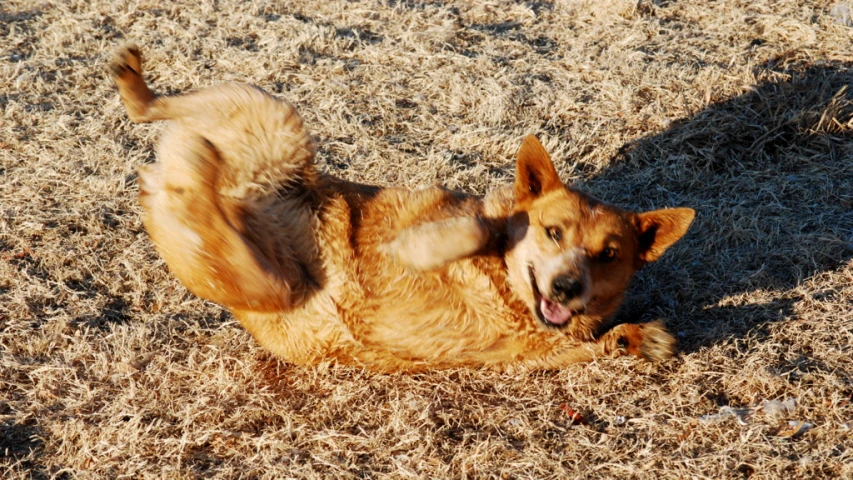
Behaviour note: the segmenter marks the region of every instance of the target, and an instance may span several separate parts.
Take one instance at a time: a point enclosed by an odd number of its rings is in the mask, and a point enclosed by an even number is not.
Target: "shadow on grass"
[[[18,468],[25,471],[32,471],[35,466],[33,458],[38,456],[43,448],[42,432],[38,428],[34,419],[31,418],[18,424],[15,420],[8,420],[0,423],[0,467],[14,465]],[[0,405],[1,411],[4,405]]]
[[[688,352],[735,337],[766,335],[766,324],[795,317],[794,305],[806,295],[825,298],[838,294],[833,291],[799,293],[795,288],[812,277],[840,268],[853,257],[853,93],[853,71],[850,63],[827,63],[806,66],[764,67],[762,82],[745,94],[710,107],[660,133],[626,145],[610,169],[580,187],[614,203],[643,210],[665,206],[691,206],[699,213],[690,233],[658,264],[651,265],[639,273],[620,315],[620,321],[636,321],[659,317],[666,318],[672,330],[679,333],[681,349]]]

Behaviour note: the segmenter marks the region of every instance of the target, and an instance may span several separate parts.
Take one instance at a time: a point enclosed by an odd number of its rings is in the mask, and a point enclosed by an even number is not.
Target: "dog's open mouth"
[[[528,266],[531,284],[535,300],[537,304],[536,312],[539,319],[548,326],[559,327],[563,327],[570,324],[573,316],[583,312],[573,310],[557,302],[552,301],[543,296],[539,290],[535,275],[535,271],[532,265]]]

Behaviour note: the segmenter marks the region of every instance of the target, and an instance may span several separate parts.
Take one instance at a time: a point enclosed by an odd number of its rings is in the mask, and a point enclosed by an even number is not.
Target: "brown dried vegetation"
[[[833,22],[828,1],[512,1],[448,3],[437,1],[275,2],[46,1],[10,0],[0,3],[0,366],[0,478],[247,477],[745,478],[852,477],[853,360],[853,28]],[[471,369],[389,377],[333,365],[305,368],[284,365],[263,352],[222,309],[189,296],[160,262],[140,224],[135,169],[151,161],[157,125],[131,125],[105,72],[110,53],[126,37],[145,45],[152,85],[158,90],[195,88],[233,80],[251,81],[296,103],[316,138],[322,168],[351,180],[418,187],[438,182],[477,193],[512,182],[514,154],[524,134],[539,134],[563,175],[600,198],[638,210],[678,205],[694,206],[700,214],[687,237],[638,277],[620,316],[627,322],[663,318],[679,336],[681,355],[658,366],[620,358],[548,373],[513,375]],[[778,418],[758,411],[745,422],[700,423],[701,414],[797,397],[797,409]],[[815,427],[790,439],[778,436],[790,420],[809,420]],[[559,405],[565,403],[589,424],[575,426]]]

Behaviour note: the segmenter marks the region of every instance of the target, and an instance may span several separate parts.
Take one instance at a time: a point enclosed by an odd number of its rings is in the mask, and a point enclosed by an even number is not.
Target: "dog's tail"
[[[313,185],[317,176],[311,139],[302,119],[293,105],[286,101],[273,97],[257,87],[245,84],[230,83],[183,94],[168,96],[154,95],[143,78],[142,59],[138,46],[128,43],[119,49],[110,64],[110,70],[130,119],[135,122],[151,122],[159,120],[177,121],[183,129],[193,132],[212,144],[223,160],[216,189],[218,194],[235,199],[251,200],[261,198],[290,187],[303,187]]]

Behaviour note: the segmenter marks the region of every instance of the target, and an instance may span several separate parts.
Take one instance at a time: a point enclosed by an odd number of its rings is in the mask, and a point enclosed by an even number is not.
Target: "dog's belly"
[[[464,259],[434,272],[412,272],[387,263],[382,273],[362,278],[364,308],[356,308],[347,319],[347,328],[360,347],[353,352],[357,363],[371,363],[373,367],[385,370],[413,370],[423,366],[436,367],[487,366],[504,367],[536,352],[538,344],[546,337],[560,334],[544,331],[529,315],[524,307],[507,296],[508,288],[492,270],[502,269],[500,260]]]
[[[416,362],[425,361],[432,363],[453,362],[464,363],[473,354],[494,348],[496,344],[516,334],[511,327],[512,313],[491,285],[491,280],[472,266],[470,261],[460,261],[438,272],[422,273],[398,272],[394,279],[388,278],[396,288],[384,292],[375,298],[368,298],[366,303],[375,307],[366,311],[364,331],[360,332],[364,342],[382,349],[400,358]]]
[[[307,301],[300,307],[294,310],[274,312],[231,311],[240,322],[262,346],[286,361],[297,364],[312,364],[324,359],[338,358],[346,363],[352,363],[352,354],[357,344],[342,320],[342,313],[335,301],[325,293],[321,292]]]
[[[367,272],[353,264],[329,265],[325,287],[312,296],[301,306],[290,311],[264,313],[232,311],[261,345],[287,361],[299,364],[311,364],[324,359],[337,359],[340,363],[362,365],[380,371],[416,370],[420,367],[442,367],[508,364],[529,352],[531,336],[530,321],[514,310],[502,296],[492,277],[472,260],[462,260],[435,272],[412,272],[390,263],[379,264]]]

